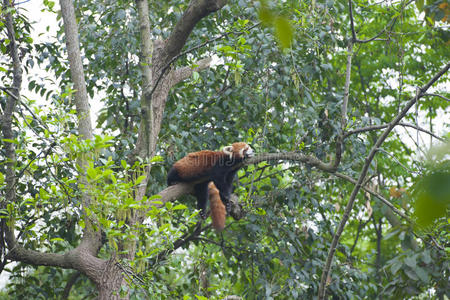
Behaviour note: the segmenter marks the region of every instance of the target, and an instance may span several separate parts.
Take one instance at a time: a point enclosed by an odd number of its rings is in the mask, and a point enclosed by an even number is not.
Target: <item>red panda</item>
[[[225,225],[226,215],[226,210],[225,206],[221,200],[219,191],[216,187],[213,181],[208,183],[208,188],[210,205],[212,224],[213,228],[217,231],[220,232],[224,229]]]
[[[181,182],[194,182],[201,179],[206,179],[196,184],[194,188],[197,199],[197,208],[201,210],[201,215],[204,219],[207,200],[209,197],[210,201],[212,222],[215,229],[221,231],[225,225],[226,212],[229,211],[229,201],[232,191],[232,183],[238,169],[232,169],[235,165],[243,161],[245,158],[253,156],[253,150],[249,145],[243,142],[237,142],[230,146],[224,147],[222,151],[214,151],[206,150],[190,153],[186,156],[175,163],[168,174],[167,182],[169,186]],[[219,206],[218,198],[224,203]]]

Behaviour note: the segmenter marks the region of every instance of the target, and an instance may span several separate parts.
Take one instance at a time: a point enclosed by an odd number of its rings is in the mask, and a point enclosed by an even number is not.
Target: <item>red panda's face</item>
[[[228,146],[223,149],[224,153],[228,154],[231,158],[233,157],[241,159],[251,157],[255,154],[254,153],[251,147],[247,144],[243,142],[236,142],[238,143],[234,143],[230,146]]]

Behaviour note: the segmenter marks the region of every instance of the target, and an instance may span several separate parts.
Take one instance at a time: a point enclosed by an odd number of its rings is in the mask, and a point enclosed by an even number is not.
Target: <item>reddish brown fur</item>
[[[219,191],[213,182],[211,181],[208,185],[209,198],[210,204],[212,223],[212,227],[219,232],[223,230],[225,226],[226,216],[226,210],[225,206],[221,200],[220,196]]]
[[[179,182],[191,182],[206,176],[205,180],[219,180],[216,182],[223,190],[219,190],[214,182],[212,181],[206,186],[207,181],[199,183],[195,186],[197,199],[197,205],[203,212],[202,216],[203,218],[207,198],[209,198],[212,222],[212,226],[219,232],[223,230],[225,226],[226,216],[226,208],[224,204],[229,199],[221,199],[221,193],[226,197],[230,196],[232,181],[237,169],[233,170],[232,165],[238,163],[246,157],[251,157],[253,152],[250,146],[243,142],[238,142],[226,147],[221,151],[214,151],[206,150],[190,153],[186,156],[175,163],[169,172],[167,180],[169,186]],[[207,194],[205,190],[207,186]]]
[[[240,152],[241,150],[250,147],[244,142],[237,142],[232,144],[233,154],[234,157],[239,158],[243,158]]]
[[[202,151],[190,153],[186,156],[175,163],[173,167],[176,169],[180,177],[185,178],[190,178],[198,176],[212,168],[216,163],[219,159],[225,155],[223,152],[219,152],[207,150],[202,150]]]

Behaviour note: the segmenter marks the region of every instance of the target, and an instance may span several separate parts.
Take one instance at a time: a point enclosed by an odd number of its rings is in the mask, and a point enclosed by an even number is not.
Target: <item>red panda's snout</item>
[[[252,148],[249,145],[248,147],[245,151],[244,149],[244,156],[245,158],[249,158],[254,156],[254,152]]]

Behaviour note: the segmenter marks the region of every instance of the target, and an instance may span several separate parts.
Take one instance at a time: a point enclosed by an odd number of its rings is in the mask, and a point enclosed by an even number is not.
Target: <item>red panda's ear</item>
[[[231,146],[227,146],[223,148],[223,152],[227,155],[229,155],[230,159],[232,158],[233,154],[233,147]]]

